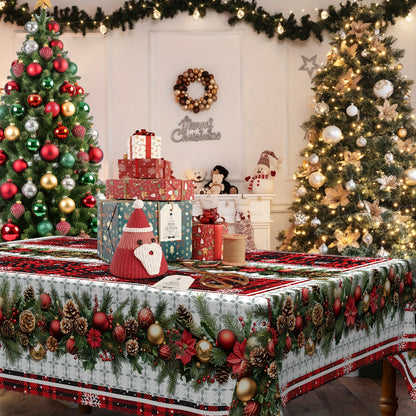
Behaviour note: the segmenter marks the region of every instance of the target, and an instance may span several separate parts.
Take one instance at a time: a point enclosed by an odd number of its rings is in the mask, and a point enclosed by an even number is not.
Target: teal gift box
[[[143,210],[150,224],[153,228],[153,233],[158,239],[167,261],[174,261],[192,258],[192,201],[144,201]],[[127,223],[130,216],[133,211],[133,200],[101,200],[98,205],[98,219],[97,242],[98,256],[103,260],[110,263],[113,257],[115,250],[123,232],[123,228]],[[161,212],[167,213],[162,220]],[[168,213],[175,213],[172,217]],[[171,221],[173,217],[176,221]]]

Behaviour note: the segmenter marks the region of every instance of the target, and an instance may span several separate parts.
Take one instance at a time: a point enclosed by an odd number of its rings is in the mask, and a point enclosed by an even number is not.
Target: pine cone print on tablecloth
[[[49,336],[46,342],[46,347],[49,351],[53,352],[57,351],[58,346],[58,342],[57,339],[52,336]]]
[[[288,296],[285,301],[282,308],[282,315],[286,317],[287,317],[293,314],[294,310],[294,303],[291,297]]]
[[[19,334],[18,339],[20,344],[25,347],[28,346],[29,342],[28,336],[24,333],[20,333],[22,334]]]
[[[25,310],[20,314],[19,319],[19,326],[21,330],[25,333],[30,333],[34,330],[36,326],[35,317],[33,313],[29,310]]]
[[[76,333],[82,336],[83,336],[87,333],[88,329],[88,322],[86,318],[84,317],[78,317],[74,322],[74,328]]]
[[[188,329],[194,326],[195,324],[192,314],[184,305],[179,305],[177,309],[178,319],[184,326]]]
[[[136,335],[138,331],[139,327],[138,321],[132,318],[130,318],[125,321],[124,326],[125,329],[127,334],[130,335]]]
[[[269,355],[267,349],[263,347],[255,347],[250,353],[250,363],[255,367],[264,367],[266,364],[269,357]]]
[[[278,375],[278,369],[276,361],[273,361],[270,365],[267,371],[267,375],[268,374],[270,378],[275,379],[277,379]]]
[[[400,298],[399,297],[399,293],[397,292],[395,292],[393,296],[393,302],[396,307],[399,303]]]
[[[314,307],[312,313],[312,320],[313,324],[317,327],[321,325],[323,320],[323,316],[324,312],[323,307],[320,303],[316,303]]]
[[[131,339],[126,342],[126,350],[129,355],[134,356],[139,352],[139,345],[137,341]]]
[[[2,335],[6,338],[13,338],[15,331],[13,323],[9,320],[4,320],[0,327],[0,331]]]
[[[215,378],[219,384],[224,384],[228,381],[230,372],[231,372],[231,367],[228,366],[228,365],[224,365],[222,366],[217,368],[216,371]]]
[[[288,316],[286,320],[286,324],[289,331],[294,331],[294,330],[296,326],[296,318],[294,314]]]
[[[65,334],[69,334],[73,329],[73,322],[71,319],[67,318],[63,318],[60,322],[60,328],[62,333]]]
[[[306,342],[306,338],[304,333],[303,331],[299,333],[297,337],[297,344],[298,348],[302,348],[304,347]]]
[[[65,304],[63,308],[63,315],[67,318],[73,320],[77,319],[80,315],[78,306],[72,300],[68,300]]]
[[[334,328],[335,324],[335,314],[331,311],[329,311],[327,316],[326,323],[326,328],[330,330]]]
[[[32,286],[28,286],[24,291],[24,298],[25,302],[29,302],[28,301],[35,298],[35,291],[33,287]]]
[[[282,334],[286,329],[286,319],[284,316],[280,315],[277,319],[276,324],[277,330],[279,334]]]

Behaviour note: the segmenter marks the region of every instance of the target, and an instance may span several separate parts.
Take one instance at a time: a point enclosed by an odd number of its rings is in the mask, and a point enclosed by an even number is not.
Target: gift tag
[[[182,211],[178,204],[165,204],[161,209],[159,215],[159,242],[170,241],[174,241],[181,240],[182,230]]]
[[[172,275],[164,278],[158,282],[157,282],[151,287],[163,290],[173,290],[184,291],[188,289],[193,284],[194,280],[191,276],[181,275]]]

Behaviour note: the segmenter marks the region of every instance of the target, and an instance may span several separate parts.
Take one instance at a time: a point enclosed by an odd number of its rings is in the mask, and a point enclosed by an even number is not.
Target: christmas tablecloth
[[[0,244],[0,388],[18,391],[141,415],[223,416],[228,415],[277,415],[289,400],[355,369],[386,357],[403,374],[412,398],[416,400],[416,336],[414,308],[416,296],[410,262],[404,260],[351,258],[335,256],[256,251],[248,253],[246,267],[235,268],[199,261],[171,264],[164,288],[157,288],[158,278],[137,282],[125,282],[112,276],[108,265],[96,257],[96,240],[67,237],[53,237]],[[188,289],[168,289],[176,280],[190,284]]]

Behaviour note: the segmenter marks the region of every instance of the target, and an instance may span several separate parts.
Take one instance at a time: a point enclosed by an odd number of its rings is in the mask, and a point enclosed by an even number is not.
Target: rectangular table
[[[96,240],[65,237],[53,237],[0,244],[0,284],[1,308],[4,316],[0,315],[0,388],[24,392],[139,415],[213,416],[282,414],[284,405],[290,400],[336,378],[375,361],[387,358],[404,376],[412,398],[416,399],[416,359],[412,350],[416,350],[416,336],[414,307],[416,295],[410,262],[405,260],[349,258],[336,256],[257,251],[248,253],[246,267],[234,268],[200,262],[170,265],[169,275],[193,277],[193,282],[188,290],[162,290],[152,287],[160,278],[133,283],[121,281],[110,274],[108,264],[96,258]],[[246,278],[245,286],[233,273]]]

